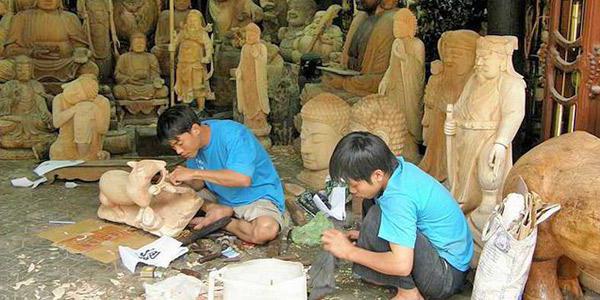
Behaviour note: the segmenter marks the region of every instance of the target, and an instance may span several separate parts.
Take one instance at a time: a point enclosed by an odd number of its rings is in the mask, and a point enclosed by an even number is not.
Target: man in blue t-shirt
[[[354,230],[346,234],[334,229],[326,231],[322,238],[324,249],[331,252],[334,256],[354,262],[353,271],[363,279],[376,284],[396,287],[399,291],[394,299],[445,299],[461,291],[473,253],[473,241],[467,222],[460,208],[449,192],[436,180],[412,164],[396,157],[380,138],[367,132],[354,132],[346,136],[338,143],[331,157],[329,171],[332,178],[336,180],[345,180],[353,196],[365,199],[374,199],[375,203],[365,210],[366,214],[359,232]],[[356,245],[351,243],[351,239],[357,239]]]
[[[207,216],[191,219],[190,224],[199,229],[231,215],[235,218],[224,228],[243,240],[258,244],[262,244],[274,239],[283,226],[284,197],[280,179],[268,154],[251,131],[241,124],[228,120],[211,120],[200,122],[193,110],[186,106],[175,106],[168,109],[159,116],[157,127],[157,135],[160,141],[168,144],[182,157],[187,159],[186,167],[177,167],[168,177],[173,184],[185,183],[202,192],[200,194],[206,201],[201,208]]]

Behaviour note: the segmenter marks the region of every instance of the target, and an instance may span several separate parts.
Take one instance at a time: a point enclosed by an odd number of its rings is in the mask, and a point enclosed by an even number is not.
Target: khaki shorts
[[[284,216],[273,202],[267,199],[260,199],[250,204],[234,207],[232,207],[234,211],[234,217],[240,219],[250,222],[261,216],[268,216],[274,218],[280,227],[280,232],[287,228],[288,220]],[[218,203],[218,200],[215,194],[205,188],[198,192],[198,196],[209,202]]]

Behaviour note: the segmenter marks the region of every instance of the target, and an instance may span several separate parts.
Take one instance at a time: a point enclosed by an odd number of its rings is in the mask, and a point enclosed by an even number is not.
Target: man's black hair
[[[359,181],[363,180],[371,184],[371,176],[374,171],[381,170],[387,175],[391,175],[398,165],[397,158],[381,138],[373,134],[366,132],[353,132],[342,138],[337,145],[333,153],[329,163],[329,169],[330,175],[333,180],[338,180],[342,179],[347,182],[350,180]]]
[[[174,140],[177,136],[190,131],[193,124],[200,124],[200,120],[193,110],[193,109],[188,106],[181,105],[177,105],[167,109],[159,116],[157,124],[157,136],[160,142],[165,144],[172,140]]]

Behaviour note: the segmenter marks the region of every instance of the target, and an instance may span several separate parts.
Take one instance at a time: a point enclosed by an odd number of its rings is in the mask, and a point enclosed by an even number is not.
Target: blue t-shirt
[[[204,182],[208,189],[217,195],[220,204],[235,207],[249,204],[261,199],[267,199],[273,202],[282,213],[285,209],[283,191],[280,179],[268,154],[251,131],[241,124],[230,120],[207,120],[202,123],[210,127],[210,143],[200,150],[195,158],[186,160],[187,167],[192,169],[219,170],[228,169],[251,177],[251,187],[227,187],[208,182]]]
[[[377,199],[382,212],[381,222],[378,236],[392,243],[405,247],[414,248],[416,239],[416,232],[418,231],[428,238],[441,257],[458,270],[464,271],[468,269],[473,253],[473,242],[470,230],[461,209],[446,188],[432,177],[414,165],[399,158],[399,165],[390,178],[382,195]]]

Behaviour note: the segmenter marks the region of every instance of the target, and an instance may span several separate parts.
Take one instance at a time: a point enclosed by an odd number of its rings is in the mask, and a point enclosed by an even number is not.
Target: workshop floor
[[[57,225],[48,224],[52,220],[63,220],[78,221],[95,217],[98,204],[98,183],[87,183],[79,182],[78,188],[66,189],[63,181],[57,181],[53,184],[44,184],[35,189],[10,187],[9,179],[27,176],[32,180],[34,176],[32,171],[36,164],[30,161],[0,161],[0,167],[3,171],[0,175],[0,252],[3,256],[0,260],[0,299],[143,299],[143,282],[153,283],[156,279],[141,279],[138,274],[132,274],[118,261],[111,264],[104,264],[81,255],[73,254],[53,246],[50,241],[37,237],[37,233]],[[337,291],[325,299],[386,299],[392,296],[391,291],[361,282],[351,276],[350,264],[345,263],[340,268],[337,278]],[[271,151],[282,180],[295,183],[295,176],[301,168],[301,158],[289,147],[274,147]],[[219,259],[202,264],[195,263],[199,255],[191,253],[175,261],[170,267],[190,268],[201,273],[205,281],[209,269],[222,267],[226,264]],[[286,252],[297,254],[301,260],[310,261],[317,249],[300,248],[293,245]],[[265,246],[241,251],[243,259],[265,257]],[[469,291],[451,299],[470,299]],[[179,273],[172,269],[166,271],[166,277]],[[600,299],[597,295],[589,295],[585,299]]]

